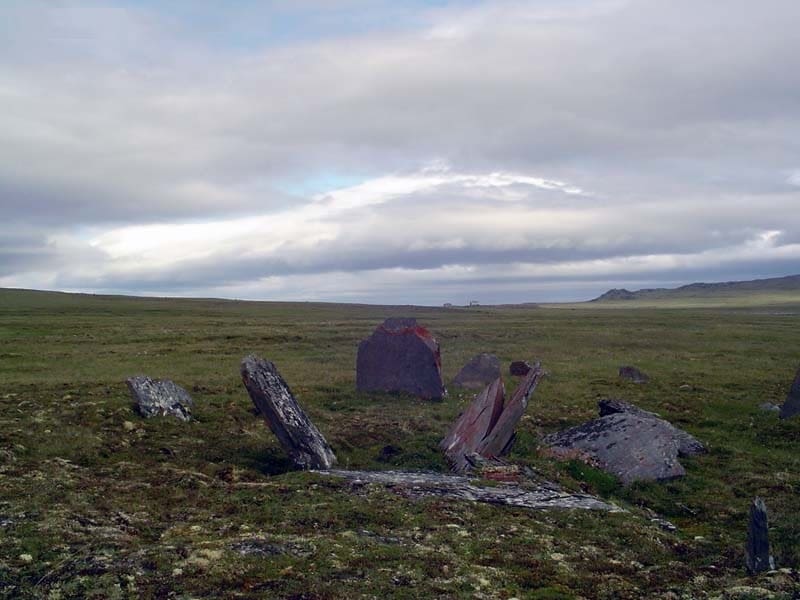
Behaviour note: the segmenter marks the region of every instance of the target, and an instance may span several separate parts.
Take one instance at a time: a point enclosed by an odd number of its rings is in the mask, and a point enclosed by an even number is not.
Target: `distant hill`
[[[650,300],[680,298],[693,298],[714,297],[765,292],[775,292],[800,291],[800,274],[783,277],[764,279],[715,283],[694,283],[675,288],[656,288],[633,291],[625,289],[611,289],[590,302],[597,302],[623,301],[630,300]]]

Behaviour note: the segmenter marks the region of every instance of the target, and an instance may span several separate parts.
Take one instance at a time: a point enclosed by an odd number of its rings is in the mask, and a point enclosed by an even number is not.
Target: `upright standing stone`
[[[465,388],[483,389],[487,385],[491,383],[501,375],[500,370],[500,361],[498,357],[492,354],[482,353],[472,358],[459,372],[453,380],[453,384]]]
[[[254,355],[244,358],[241,364],[241,375],[245,386],[251,398],[270,428],[295,464],[299,469],[330,469],[336,462],[336,457],[324,437],[314,425],[299,405],[285,382],[272,362],[264,360]]]
[[[784,403],[781,408],[780,417],[782,419],[789,418],[800,414],[800,369],[798,369],[796,376],[791,387],[788,395]]]
[[[146,418],[157,416],[173,416],[184,421],[192,420],[191,412],[193,405],[193,400],[186,390],[170,380],[155,380],[145,376],[135,376],[127,379],[126,383],[137,406],[139,413]]]
[[[488,386],[483,391],[458,418],[440,443],[440,447],[454,470],[461,472],[469,471],[472,467],[476,456],[485,459],[494,459],[508,453],[514,441],[516,425],[524,413],[530,397],[543,374],[542,367],[537,363],[517,388],[510,400],[506,403],[502,378],[498,378]]]
[[[746,566],[749,573],[754,574],[775,569],[774,558],[771,556],[768,535],[768,519],[766,506],[762,499],[757,497],[751,505],[746,550]]]
[[[445,395],[445,389],[442,381],[440,352],[438,343],[424,327],[418,326],[415,319],[387,319],[383,324],[378,326],[371,336],[362,341],[359,345],[357,357],[357,390],[369,392],[404,392],[426,399],[439,400]]]

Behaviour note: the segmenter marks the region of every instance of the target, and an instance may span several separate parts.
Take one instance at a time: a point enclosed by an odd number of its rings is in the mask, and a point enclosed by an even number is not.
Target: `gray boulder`
[[[336,457],[325,439],[300,406],[273,363],[252,355],[243,358],[240,369],[243,382],[251,398],[268,425],[296,466],[301,469],[330,469],[336,462]]]
[[[147,418],[158,416],[172,416],[184,421],[192,420],[191,411],[194,403],[187,391],[170,380],[155,380],[145,376],[134,376],[125,381],[141,415]]]
[[[764,412],[768,412],[779,413],[781,412],[781,406],[769,402],[765,402],[759,405],[759,409]]]
[[[481,389],[490,384],[500,376],[501,366],[499,358],[492,354],[482,353],[472,358],[459,372],[453,380],[453,384],[464,388]]]
[[[560,458],[577,458],[615,475],[625,486],[640,480],[667,480],[685,475],[685,470],[677,458],[704,452],[706,448],[697,439],[655,415],[618,399],[600,402],[601,417],[578,426],[546,436],[543,441],[552,454]]]
[[[757,497],[751,506],[750,510],[747,539],[745,551],[746,566],[749,573],[754,574],[775,569],[774,559],[770,554],[770,548],[768,536],[768,519],[766,506],[762,499]]]
[[[358,349],[356,370],[358,390],[368,392],[404,392],[425,399],[437,400],[443,398],[446,392],[442,380],[439,344],[425,328],[418,325],[415,319],[387,319],[384,323],[378,326],[371,336],[361,342]]]
[[[653,418],[660,420],[673,429],[673,435],[678,443],[678,451],[680,456],[690,456],[707,452],[704,444],[687,432],[662,419],[659,414],[644,410],[630,403],[617,399],[606,399],[598,402],[600,417],[612,414],[624,413]]]
[[[786,399],[781,408],[780,417],[782,419],[790,418],[800,414],[800,370],[799,368]]]

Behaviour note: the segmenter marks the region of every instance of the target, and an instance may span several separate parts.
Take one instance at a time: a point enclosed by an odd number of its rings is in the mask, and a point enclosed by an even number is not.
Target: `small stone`
[[[464,388],[483,389],[484,387],[500,377],[500,361],[498,357],[492,354],[481,353],[472,358],[459,372],[453,380],[453,384]]]
[[[18,558],[23,562],[27,563],[31,563],[33,560],[33,556],[29,554],[20,554]]]
[[[509,371],[512,376],[522,377],[526,376],[532,367],[528,362],[524,361],[514,361],[510,364]]]
[[[186,390],[169,380],[154,380],[146,376],[137,376],[126,379],[126,382],[140,414],[146,418],[157,416],[173,416],[184,421],[190,421],[193,404],[193,400]]]
[[[680,391],[690,391],[692,390],[692,386],[688,384],[682,384],[679,388]]]
[[[129,421],[125,421],[124,420],[123,425],[124,430],[129,432],[134,430],[136,428],[133,422]]]
[[[769,402],[765,402],[759,405],[759,409],[764,412],[781,412],[781,407]]]
[[[619,377],[639,384],[647,383],[649,380],[649,376],[644,373],[634,366],[621,366],[619,369]]]

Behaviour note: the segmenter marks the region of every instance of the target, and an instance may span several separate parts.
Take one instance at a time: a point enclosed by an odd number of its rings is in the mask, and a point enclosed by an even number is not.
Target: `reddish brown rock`
[[[511,375],[514,376],[524,377],[529,373],[532,367],[528,362],[524,361],[515,361],[511,363],[509,370]]]
[[[516,425],[526,409],[529,398],[542,376],[543,372],[538,362],[520,384],[509,401],[505,401],[504,386],[500,377],[488,386],[483,391],[458,418],[440,444],[440,446],[455,471],[464,472],[470,469],[475,461],[474,456],[490,459],[507,454],[513,444]]]
[[[445,389],[442,381],[439,345],[427,329],[418,325],[415,319],[387,319],[382,325],[378,326],[371,336],[361,342],[358,349],[357,362],[357,390],[368,392],[405,392],[424,399],[439,400],[445,395]]]

